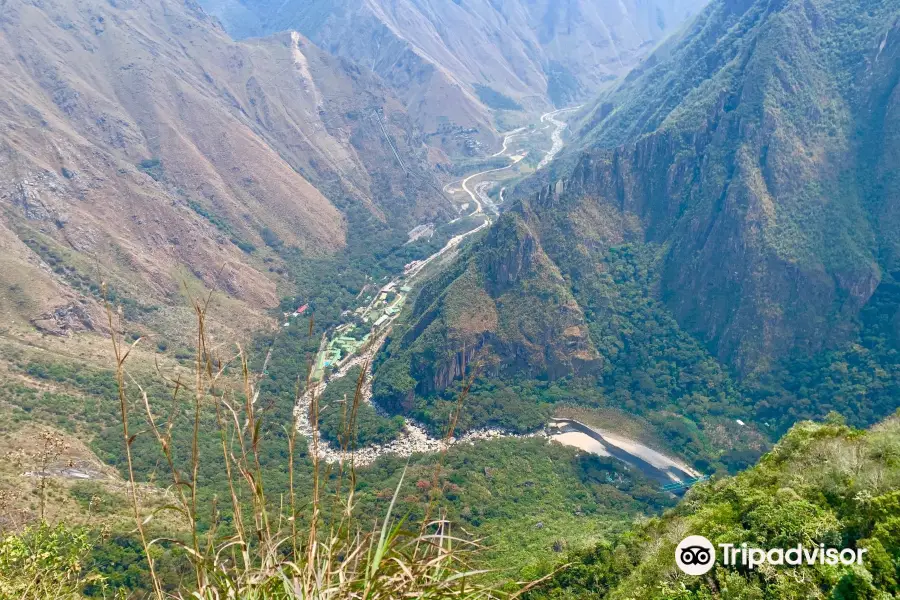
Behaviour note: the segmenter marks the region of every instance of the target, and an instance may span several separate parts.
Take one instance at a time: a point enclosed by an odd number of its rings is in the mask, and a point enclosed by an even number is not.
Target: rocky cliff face
[[[670,245],[665,261],[661,291],[673,313],[686,328],[696,333],[720,357],[746,372],[765,365],[769,357],[783,356],[797,347],[808,353],[845,338],[852,330],[852,320],[873,293],[880,277],[875,253],[850,241],[847,257],[854,262],[843,265],[776,245],[778,223],[772,202],[777,196],[760,175],[759,165],[748,160],[749,145],[731,155],[727,150],[740,125],[721,112],[714,115],[710,131],[681,135],[669,132],[652,134],[631,145],[584,156],[566,183],[569,196],[577,202],[606,205],[618,213],[612,222],[626,228],[629,215],[640,221],[640,240]],[[841,218],[834,223],[821,223],[822,230],[814,236],[842,241],[841,227],[853,227]],[[790,157],[779,156],[776,148],[768,149],[768,168],[789,170]],[[611,244],[626,237],[627,231],[613,229],[600,238]],[[726,156],[722,164],[704,164],[703,156]],[[804,185],[813,185],[800,174],[785,175]],[[537,201],[540,209],[555,211],[553,204]],[[816,174],[818,182],[830,178]],[[808,229],[797,238],[812,234]],[[757,138],[752,143],[766,144]]]
[[[399,331],[389,345],[390,357],[384,371],[398,369],[412,377],[416,394],[427,396],[442,391],[455,381],[476,373],[487,376],[558,377],[573,373],[588,373],[601,368],[601,359],[588,334],[585,317],[558,270],[541,246],[540,241],[522,215],[511,213],[503,216],[489,234],[457,265],[428,284],[420,294],[405,329]],[[379,400],[391,406],[400,406],[399,399],[382,395]]]
[[[896,218],[897,204],[884,189],[893,182],[881,165],[893,162],[892,103],[898,64],[893,52],[897,6],[881,5],[849,25],[844,20],[854,9],[831,2],[717,2],[684,38],[680,39],[601,102],[583,124],[580,147],[561,162],[572,167],[555,171],[565,187],[565,209],[530,191],[539,222],[555,222],[554,211],[613,211],[604,228],[584,231],[584,242],[622,240],[632,232],[637,239],[666,246],[660,295],[683,326],[698,336],[716,355],[746,373],[765,368],[771,360],[795,351],[810,353],[849,338],[857,315],[877,288],[883,270],[896,263],[896,236],[881,225]],[[873,185],[876,172],[889,180]],[[848,27],[859,37],[846,39]]]
[[[488,296],[497,312],[497,328],[479,339],[493,372],[552,377],[579,372],[605,378],[606,389],[643,410],[654,409],[665,390],[676,411],[713,395],[727,399],[735,389],[726,372],[735,372],[753,382],[782,368],[784,358],[806,359],[857,340],[863,313],[879,291],[879,318],[894,319],[899,307],[885,307],[898,259],[896,172],[899,4],[895,3],[769,0],[734,2],[715,1],[690,29],[662,49],[587,112],[568,151],[545,172],[520,184],[513,194],[517,201],[462,263],[478,276],[463,297]],[[463,270],[434,283],[421,304],[429,326],[410,329],[399,346],[412,354],[426,348],[441,367],[440,383],[459,373],[456,356],[463,347],[450,336],[452,313],[437,301]],[[709,375],[709,386],[685,391]],[[705,407],[690,418],[704,419]]]

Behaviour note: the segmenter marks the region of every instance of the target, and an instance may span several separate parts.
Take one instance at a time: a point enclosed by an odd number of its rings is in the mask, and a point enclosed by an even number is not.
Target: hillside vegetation
[[[838,419],[826,424],[799,423],[756,466],[735,477],[695,487],[675,509],[589,551],[576,553],[570,557],[572,563],[538,591],[527,596],[532,599],[572,599],[775,598],[831,598],[837,600],[894,598],[900,589],[900,419],[893,417],[865,432],[841,425]],[[721,561],[706,577],[691,577],[676,570],[674,555],[676,545],[687,535],[705,535],[713,544],[726,543],[762,548],[788,548],[796,545],[867,549],[862,566],[805,565],[797,567],[764,566],[754,570],[722,566]]]
[[[565,181],[564,206],[600,204],[636,221],[638,238],[666,245],[660,295],[679,323],[711,349],[713,354],[744,374],[764,371],[785,355],[808,355],[854,339],[860,313],[878,288],[898,268],[895,227],[897,204],[891,189],[894,149],[898,28],[897,2],[763,1],[713,3],[682,37],[671,42],[596,106],[579,132],[579,147],[568,172],[556,174]],[[629,235],[628,229],[617,227],[617,235]]]
[[[694,0],[298,0],[205,0],[239,42],[192,0],[0,0],[0,454],[10,459],[0,467],[0,600],[62,598],[485,599],[884,599],[900,595],[900,301],[900,0],[714,0],[674,37],[649,50],[702,3]],[[456,218],[435,175],[498,167],[514,151],[538,155],[534,140],[495,156],[497,122],[512,130],[534,115],[602,90],[566,130],[565,151],[547,167],[507,186],[502,214]],[[355,367],[315,396],[309,369],[340,323],[368,329],[358,311],[416,262],[489,217],[488,226],[402,281],[405,302],[372,362]],[[675,569],[673,548],[687,534],[766,547],[827,544],[867,550],[864,565],[715,570],[694,579]],[[703,475],[682,499],[640,463],[578,450],[535,434],[563,415],[674,457]],[[419,424],[444,442],[483,427],[511,434],[403,458],[388,453],[358,469],[351,450],[419,434]],[[323,443],[349,454],[343,462],[326,462]]]

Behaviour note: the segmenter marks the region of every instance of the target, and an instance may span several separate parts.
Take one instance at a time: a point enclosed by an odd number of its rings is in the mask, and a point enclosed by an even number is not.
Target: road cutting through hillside
[[[469,181],[487,174],[495,173],[512,168],[527,156],[527,152],[519,155],[509,156],[511,163],[503,167],[490,169],[472,174],[461,181],[461,188],[470,198],[477,208],[469,216],[483,213],[486,205],[495,215],[499,214],[497,207],[490,198],[487,192],[497,182],[490,180],[480,181],[473,189],[469,187]],[[537,166],[535,170],[540,170],[550,163],[559,153],[564,146],[563,133],[567,126],[566,122],[555,118],[564,113],[581,109],[580,105],[544,113],[540,118],[540,123],[547,123],[547,127],[554,127],[551,137],[552,146]],[[526,127],[522,127],[509,132],[504,136],[501,150],[490,157],[495,158],[509,153],[509,142],[513,139],[522,135]],[[447,192],[452,183],[444,186],[444,191]]]
[[[503,139],[502,146],[501,150],[491,156],[493,158],[506,154],[508,146],[509,141],[518,135],[527,128],[525,127],[521,127],[505,134]]]
[[[451,188],[458,184],[466,185],[464,184],[473,178],[490,172],[502,170],[509,168],[519,161],[515,161],[509,165],[495,169],[479,172],[471,175],[463,179],[450,182],[444,185],[442,189],[444,193],[451,193]],[[501,150],[491,156],[490,158],[496,158],[506,154],[508,151],[508,143],[514,138],[520,135],[522,131],[526,129],[524,126],[504,134]]]

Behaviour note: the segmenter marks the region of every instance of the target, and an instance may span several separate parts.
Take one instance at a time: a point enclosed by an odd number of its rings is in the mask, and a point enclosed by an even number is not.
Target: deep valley
[[[0,598],[409,599],[888,599],[900,596],[900,197],[896,194],[900,131],[900,1],[878,0],[0,0],[0,455]],[[719,563],[695,577],[675,557],[687,535],[736,546],[844,548],[869,554],[862,564],[765,565],[758,570]]]

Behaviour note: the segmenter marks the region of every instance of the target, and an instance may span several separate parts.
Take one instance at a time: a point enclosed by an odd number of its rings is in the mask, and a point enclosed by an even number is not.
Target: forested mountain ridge
[[[467,150],[459,144],[465,140],[494,145],[492,110],[504,111],[506,123],[516,123],[523,108],[527,111],[546,110],[550,105],[563,106],[591,95],[603,85],[637,64],[661,39],[679,27],[703,6],[704,0],[635,1],[583,0],[562,3],[548,0],[492,2],[487,1],[403,0],[395,3],[378,0],[321,0],[288,2],[263,0],[206,0],[203,5],[222,20],[228,30],[240,38],[290,29],[298,30],[333,54],[344,56],[370,68],[393,87],[434,144],[454,153]]]
[[[680,323],[704,342],[716,356],[745,373],[766,368],[770,361],[794,352],[811,353],[852,337],[859,312],[871,297],[884,274],[897,270],[897,237],[892,227],[898,208],[885,188],[885,161],[890,161],[897,68],[897,2],[715,2],[685,37],[630,76],[621,87],[600,102],[579,134],[584,152],[565,178],[567,197],[596,199],[640,220],[644,240],[671,245],[664,260],[660,293]]]
[[[307,257],[340,254],[356,230],[405,232],[421,223],[443,219],[450,210],[427,166],[427,150],[403,107],[376,76],[347,61],[329,55],[295,32],[236,44],[199,6],[189,2],[21,2],[5,2],[0,17],[0,72],[6,84],[0,92],[0,192],[3,210],[0,234],[7,249],[2,259],[3,307],[27,330],[30,321],[55,334],[101,328],[105,318],[97,311],[101,282],[107,282],[114,304],[124,303],[128,319],[139,317],[155,328],[179,329],[162,306],[180,306],[183,281],[222,293],[229,308],[249,318],[227,320],[245,332],[264,323],[265,310],[278,305],[287,274],[282,251],[293,248]]]
[[[567,152],[544,172],[518,185],[510,208],[455,270],[426,286],[405,328],[386,347],[382,384],[376,379],[376,396],[430,413],[440,405],[441,389],[480,353],[479,374],[506,381],[593,378],[601,383],[595,394],[575,394],[581,401],[606,403],[646,415],[683,415],[710,435],[724,416],[750,422],[776,436],[800,418],[820,417],[836,409],[858,426],[871,424],[896,409],[900,368],[900,299],[897,294],[897,196],[892,193],[898,55],[900,3],[892,2],[721,1],[713,2],[682,36],[667,43],[588,112]],[[473,320],[451,306],[463,306],[481,316]]]
[[[796,425],[758,465],[735,477],[699,486],[691,491],[677,507],[602,545],[570,556],[570,567],[562,570],[539,590],[526,596],[532,600],[640,598],[648,600],[682,598],[831,598],[837,600],[892,598],[900,592],[897,575],[900,564],[900,474],[896,457],[900,451],[900,424],[895,416],[867,431],[854,430],[834,421],[824,424],[803,423]],[[713,544],[728,543],[766,549],[819,546],[866,550],[864,562],[858,566],[804,565],[796,567],[765,565],[756,569],[723,566],[719,548],[717,567],[702,577],[687,576],[676,569],[674,557],[676,544],[687,535],[705,535]]]

